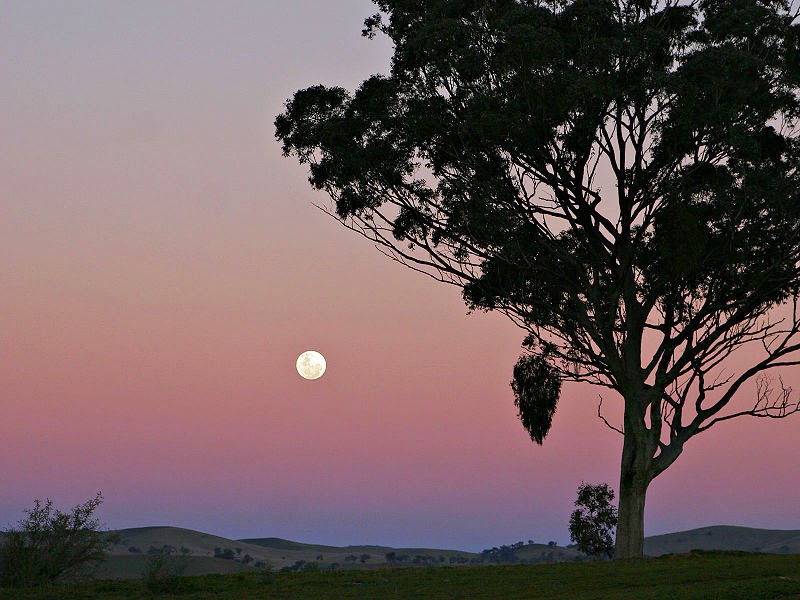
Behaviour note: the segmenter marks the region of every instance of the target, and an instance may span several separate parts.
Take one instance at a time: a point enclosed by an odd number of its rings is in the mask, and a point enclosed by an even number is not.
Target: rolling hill
[[[461,565],[481,562],[481,554],[451,549],[397,548],[373,545],[335,546],[303,543],[272,537],[234,540],[198,531],[174,527],[161,526],[124,529],[109,532],[118,536],[118,541],[111,546],[109,559],[101,566],[96,577],[106,579],[141,578],[149,555],[168,545],[178,555],[183,555],[187,575],[251,571],[267,568],[274,570],[289,567],[302,569],[303,564],[321,568],[343,568],[366,569],[390,566]],[[650,557],[688,552],[692,550],[731,550],[783,554],[800,554],[800,530],[770,530],[731,526],[714,526],[645,538],[645,555]],[[571,562],[584,559],[576,549],[540,544],[527,544],[515,551],[516,557],[523,562],[533,563]]]
[[[733,526],[713,526],[656,536],[646,537],[644,545],[645,556],[658,556],[666,554],[686,552],[693,549],[706,550],[734,550],[754,552],[790,554],[800,553],[800,530],[772,530]]]

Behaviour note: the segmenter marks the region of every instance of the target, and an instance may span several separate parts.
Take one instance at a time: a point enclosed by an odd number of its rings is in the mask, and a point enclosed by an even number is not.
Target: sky
[[[597,419],[598,393],[612,422],[620,416],[619,398],[607,390],[566,384],[551,431],[543,446],[534,445],[517,419],[509,382],[525,334],[500,314],[468,314],[457,288],[441,284],[392,262],[313,205],[328,201],[308,185],[304,168],[282,155],[271,123],[295,90],[319,83],[353,88],[370,74],[387,71],[392,49],[386,40],[361,38],[362,20],[376,11],[368,0],[235,1],[3,0],[0,9],[0,276],[0,482],[0,528],[16,523],[35,498],[50,497],[64,510],[103,491],[99,519],[109,528],[174,525],[230,537],[280,537],[311,543],[442,547],[475,550],[523,540],[568,542],[568,518],[580,482],[617,484],[622,438]],[[797,483],[800,478],[800,421],[799,417],[781,421],[740,419],[722,424],[691,440],[679,460],[651,484],[645,520],[648,535],[719,524],[800,530]],[[329,368],[319,380],[303,380],[295,370],[296,357],[308,348],[323,352]],[[800,390],[798,370],[783,375]]]

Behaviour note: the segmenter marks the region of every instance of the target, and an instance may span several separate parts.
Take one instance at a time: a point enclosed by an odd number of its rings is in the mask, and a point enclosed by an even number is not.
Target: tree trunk
[[[649,438],[649,432],[646,428],[630,427],[626,424],[622,456],[619,492],[618,523],[616,531],[615,559],[640,558],[643,554],[645,501],[647,489],[652,478],[651,471],[653,452]]]

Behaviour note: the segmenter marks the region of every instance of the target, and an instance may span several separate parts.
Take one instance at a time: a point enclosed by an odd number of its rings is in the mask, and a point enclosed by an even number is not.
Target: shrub
[[[92,515],[102,502],[102,494],[98,492],[95,498],[74,507],[70,513],[61,512],[53,507],[53,503],[49,498],[43,503],[37,498],[32,509],[26,510],[27,518],[19,522],[18,528],[9,530],[0,548],[0,585],[12,587],[29,587],[51,582],[76,579],[85,575],[104,560],[107,547],[113,540],[111,535],[98,531],[99,523]]]
[[[174,593],[179,591],[185,586],[182,576],[188,565],[187,560],[188,553],[183,552],[180,557],[175,555],[174,550],[171,546],[164,546],[156,553],[149,554],[143,574],[145,587],[152,592],[165,593]]]

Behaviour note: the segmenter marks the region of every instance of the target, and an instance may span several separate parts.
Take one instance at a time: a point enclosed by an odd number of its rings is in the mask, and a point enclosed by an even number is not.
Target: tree
[[[619,394],[625,409],[621,427],[604,422],[623,435],[616,558],[642,556],[645,500],[649,483],[676,460],[690,438],[725,420],[744,415],[778,419],[800,410],[773,369],[799,364],[800,292],[800,140],[795,129],[800,111],[800,30],[791,1],[765,0],[375,0],[381,11],[366,20],[365,35],[387,34],[395,46],[390,75],[372,75],[352,94],[339,87],[314,86],[297,92],[274,122],[285,153],[309,164],[311,185],[330,194],[333,204],[322,208],[373,243],[393,260],[460,288],[469,310],[502,311],[527,333],[511,384],[521,420],[534,442],[541,444],[549,431],[563,382],[590,382]],[[738,372],[725,371],[727,357],[737,351],[751,362]]]
[[[617,524],[617,512],[612,503],[614,496],[613,490],[606,484],[592,485],[583,483],[579,486],[575,506],[579,507],[571,514],[569,525],[570,537],[577,545],[578,550],[597,559],[605,557],[611,558],[614,554],[614,544],[612,533]]]
[[[113,536],[98,531],[99,523],[92,515],[102,502],[102,494],[98,492],[95,498],[74,507],[70,513],[61,512],[53,507],[53,503],[49,498],[43,503],[37,498],[32,509],[26,510],[27,518],[19,522],[18,527],[8,531],[0,548],[0,586],[29,587],[57,581],[77,578],[104,560],[107,546],[114,540]]]

